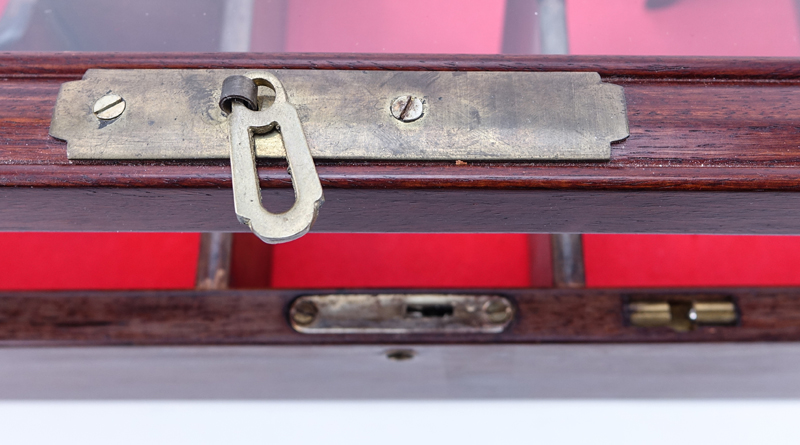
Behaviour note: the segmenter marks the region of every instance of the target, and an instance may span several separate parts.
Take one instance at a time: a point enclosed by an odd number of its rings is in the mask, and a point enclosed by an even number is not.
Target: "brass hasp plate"
[[[610,160],[610,143],[628,136],[625,100],[621,87],[602,83],[597,73],[424,72],[278,70],[88,70],[83,80],[65,83],[60,90],[50,130],[51,136],[66,140],[69,159],[142,160],[230,158],[236,217],[266,243],[293,241],[309,231],[325,198],[314,163],[315,159],[446,160]],[[263,207],[255,159],[259,157],[287,159],[296,197],[293,207],[284,213],[272,213]]]
[[[218,106],[224,80],[231,76],[267,73],[281,81],[289,104],[295,107],[313,159],[528,161],[555,160],[610,160],[610,143],[629,136],[623,87],[601,82],[599,74],[590,72],[444,72],[313,70],[88,70],[82,80],[64,83],[59,94],[50,131],[51,136],[68,141],[69,159],[190,159],[229,158],[231,141],[227,114]],[[279,132],[272,131],[254,138],[256,158],[283,158],[285,153]],[[261,86],[258,95],[263,109],[274,101],[274,92]]]

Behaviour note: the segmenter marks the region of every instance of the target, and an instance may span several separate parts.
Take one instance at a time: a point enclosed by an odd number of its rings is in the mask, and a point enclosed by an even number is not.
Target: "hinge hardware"
[[[625,306],[628,320],[632,326],[652,328],[657,327],[668,327],[679,332],[689,331],[699,326],[732,325],[737,323],[739,317],[736,305],[731,301],[632,301]]]

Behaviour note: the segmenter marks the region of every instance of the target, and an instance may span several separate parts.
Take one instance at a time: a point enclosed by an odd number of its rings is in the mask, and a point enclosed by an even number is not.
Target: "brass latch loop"
[[[220,103],[223,110],[230,105],[229,123],[231,144],[230,153],[235,210],[238,220],[246,225],[263,241],[274,244],[291,241],[307,233],[317,217],[319,208],[324,200],[321,184],[296,109],[289,103],[281,82],[269,72],[256,72],[241,76],[231,76],[223,83],[229,88],[224,88]],[[295,194],[295,203],[287,212],[273,214],[263,207],[260,183],[256,166],[253,134],[280,130],[284,145]],[[259,86],[267,86],[275,91],[275,102],[258,110],[258,97],[253,97]],[[250,109],[255,104],[256,110]]]

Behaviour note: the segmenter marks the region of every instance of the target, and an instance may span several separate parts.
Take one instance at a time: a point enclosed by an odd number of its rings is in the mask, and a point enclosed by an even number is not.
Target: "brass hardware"
[[[263,104],[259,110],[251,111],[242,96],[236,95],[230,104],[224,96],[220,102],[221,107],[232,106],[229,121],[231,142],[230,153],[235,211],[240,222],[246,225],[263,241],[274,244],[293,240],[307,233],[316,219],[320,205],[324,202],[322,187],[316,171],[296,109],[289,103],[281,82],[270,72],[248,73],[254,90],[256,85],[271,88],[276,93],[271,104]],[[281,134],[295,193],[295,203],[288,211],[278,214],[271,213],[263,207],[261,191],[255,160],[253,134],[269,132],[276,128]],[[241,86],[241,76],[236,76],[232,79]]]
[[[93,114],[98,118],[102,120],[112,120],[117,118],[124,112],[126,105],[125,100],[121,97],[115,94],[107,94],[96,101],[93,107]]]
[[[693,302],[688,314],[688,318],[697,324],[703,325],[720,324],[731,324],[736,322],[738,318],[736,307],[733,302],[719,301],[721,302]]]
[[[232,112],[232,107],[234,102],[240,102],[249,109],[257,112],[259,108],[258,99],[258,86],[250,77],[238,75],[228,76],[223,82],[219,102],[220,109],[229,114]]]
[[[676,331],[683,332],[691,330],[698,326],[715,325],[728,325],[735,324],[738,320],[738,312],[734,303],[730,301],[635,301],[627,304],[626,310],[630,324],[639,327],[669,327]]]
[[[488,295],[384,294],[373,295],[359,294],[355,295],[317,295],[300,297],[290,306],[289,317],[293,328],[302,333],[315,334],[372,333],[386,334],[409,333],[501,333],[512,320],[515,312],[511,303],[504,297]]]
[[[317,70],[268,70],[285,88],[288,102],[296,108],[313,159],[429,160],[472,161],[610,160],[610,143],[629,136],[623,87],[602,82],[597,72],[449,72]],[[232,76],[249,76],[254,70],[114,70],[89,69],[82,80],[62,84],[49,133],[56,138],[67,140],[69,159],[223,159],[229,157],[230,141],[227,115],[218,105],[224,80]],[[129,109],[113,123],[100,128],[91,110],[95,101],[110,91],[124,98]],[[424,116],[412,122],[402,122],[393,116],[390,104],[394,98],[410,96],[425,102]],[[284,150],[279,133],[273,132],[255,137],[255,151],[258,158],[284,158]],[[265,90],[261,99],[266,106],[273,98]]]
[[[423,111],[424,106],[423,101],[416,97],[410,95],[406,96],[402,96],[395,98],[392,102],[390,109],[393,117],[403,122],[412,122],[422,117],[424,110]]]
[[[604,83],[596,72],[437,72],[323,70],[88,70],[81,81],[63,83],[58,97],[49,134],[67,141],[67,156],[73,160],[138,160],[230,158],[237,218],[268,244],[290,241],[310,231],[324,197],[313,159],[438,160],[468,161],[519,160],[610,160],[610,143],[629,136],[623,87]],[[273,214],[263,207],[255,159],[260,158],[287,158],[295,192],[295,204],[288,212]]]
[[[312,323],[317,316],[318,310],[313,301],[308,300],[304,300],[292,305],[290,312],[290,316],[294,324],[301,326],[306,326]]]
[[[495,298],[484,303],[483,310],[486,314],[490,322],[495,323],[504,323],[510,320],[513,316],[513,309],[507,299],[503,298]]]
[[[668,326],[672,320],[670,304],[666,302],[635,302],[628,304],[629,321],[632,325],[642,327]]]

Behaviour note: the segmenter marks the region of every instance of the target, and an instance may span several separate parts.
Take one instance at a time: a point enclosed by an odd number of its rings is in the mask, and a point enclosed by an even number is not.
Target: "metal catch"
[[[501,333],[513,319],[515,311],[510,301],[502,296],[491,295],[405,294],[381,294],[377,295],[357,294],[353,295],[318,295],[301,297],[294,301],[289,310],[291,325],[299,332],[313,334],[370,333],[386,334],[409,333]]]
[[[322,188],[296,109],[288,102],[284,88],[278,79],[269,72],[251,73],[246,76],[233,76],[226,79],[220,104],[223,109],[230,107],[230,125],[231,147],[230,153],[235,209],[238,219],[263,241],[273,244],[294,240],[309,231],[318,214],[319,207],[324,201]],[[253,134],[269,132],[273,130],[281,132],[295,193],[295,203],[288,211],[278,214],[271,213],[263,207],[260,184],[256,167]],[[275,91],[275,100],[271,105],[258,104],[256,93],[258,85],[268,87]]]

